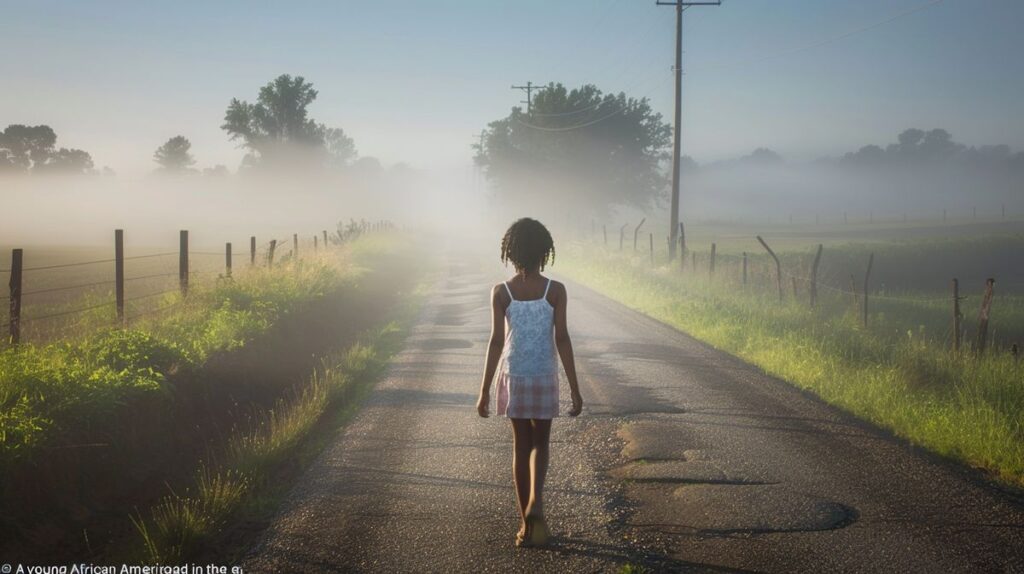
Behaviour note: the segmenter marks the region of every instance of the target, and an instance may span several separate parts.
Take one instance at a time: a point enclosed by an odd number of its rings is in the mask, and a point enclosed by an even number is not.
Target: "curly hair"
[[[530,218],[521,218],[513,223],[504,234],[501,244],[501,262],[506,263],[511,262],[517,271],[543,270],[547,264],[554,264],[555,252],[553,240],[547,228],[537,220]]]

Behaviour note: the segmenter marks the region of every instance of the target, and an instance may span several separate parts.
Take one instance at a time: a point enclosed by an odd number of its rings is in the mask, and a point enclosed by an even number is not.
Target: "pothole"
[[[623,424],[616,433],[625,443],[621,453],[627,460],[685,460],[685,453],[700,446],[697,434],[689,425],[666,421],[640,421]]]
[[[636,512],[629,518],[629,523],[637,528],[671,534],[726,536],[831,530],[849,525],[857,519],[857,510],[840,503],[816,496],[792,491],[782,484],[751,485],[701,484],[672,485],[639,483],[627,485],[627,496],[639,502]]]
[[[657,461],[641,460],[610,470],[609,475],[617,479],[638,483],[681,484],[757,485],[766,485],[771,483],[749,476],[729,473],[711,462],[700,460],[679,460]]]

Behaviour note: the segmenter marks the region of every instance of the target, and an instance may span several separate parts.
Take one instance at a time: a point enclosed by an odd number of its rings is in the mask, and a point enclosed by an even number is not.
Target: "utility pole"
[[[678,239],[680,192],[681,120],[681,91],[682,69],[682,16],[685,9],[692,6],[721,6],[721,0],[692,1],[684,0],[676,0],[670,1],[656,0],[656,6],[674,6],[676,10],[676,33],[675,76],[675,92],[672,169],[672,185],[670,227],[670,260],[675,258]]]
[[[517,89],[525,91],[527,95],[527,100],[522,102],[527,104],[527,113],[530,114],[532,110],[532,91],[537,90],[541,90],[546,88],[546,86],[537,86],[528,81],[525,86],[518,86],[512,85],[510,89]]]

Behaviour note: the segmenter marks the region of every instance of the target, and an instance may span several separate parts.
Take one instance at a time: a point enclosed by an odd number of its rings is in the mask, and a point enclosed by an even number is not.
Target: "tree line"
[[[307,107],[317,99],[318,91],[302,77],[283,74],[262,87],[253,103],[235,98],[229,102],[221,129],[246,152],[241,165],[241,170],[264,169],[303,169],[318,168],[333,169],[349,167],[358,155],[354,142],[341,128],[329,127],[310,118]],[[12,124],[0,133],[0,173],[49,173],[82,174],[95,173],[92,156],[82,149],[56,148],[57,136],[53,129],[46,125],[31,126]],[[168,174],[198,173],[190,139],[180,134],[170,138],[156,149],[153,155],[159,173]],[[208,175],[225,174],[228,168],[219,165],[202,171]]]

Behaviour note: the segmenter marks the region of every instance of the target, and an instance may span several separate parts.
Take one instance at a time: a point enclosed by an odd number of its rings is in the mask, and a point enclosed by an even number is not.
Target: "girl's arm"
[[[572,345],[567,326],[567,291],[562,283],[556,281],[556,301],[554,313],[555,344],[564,367],[571,391],[572,406],[568,416],[577,416],[582,412],[583,400],[579,389]]]
[[[490,339],[486,356],[485,369],[477,405],[478,415],[485,418],[489,416],[490,389],[497,365],[503,350],[505,335],[505,310],[506,304],[502,295],[502,287],[500,283],[492,289],[491,299],[492,315],[492,325]]]

